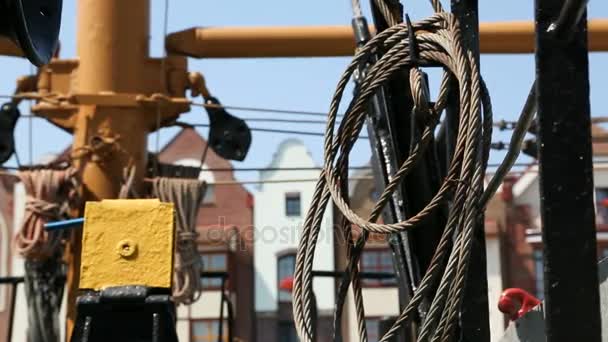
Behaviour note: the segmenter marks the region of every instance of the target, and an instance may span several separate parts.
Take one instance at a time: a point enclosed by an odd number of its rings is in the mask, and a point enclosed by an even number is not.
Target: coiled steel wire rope
[[[410,322],[414,312],[431,285],[441,276],[440,284],[420,333],[420,337],[444,341],[450,340],[461,302],[474,227],[483,208],[479,205],[489,150],[492,124],[489,100],[472,53],[463,47],[458,22],[451,14],[442,12],[438,2],[432,1],[438,13],[413,25],[418,53],[415,65],[411,56],[408,25],[396,24],[375,36],[357,52],[339,82],[330,106],[324,149],[325,164],[305,220],[297,255],[294,279],[293,308],[298,334],[303,341],[314,341],[312,322],[312,268],[316,244],[326,206],[331,198],[345,218],[342,228],[347,236],[351,236],[348,226],[355,224],[364,231],[354,245],[347,239],[348,276],[339,289],[336,308],[336,318],[340,314],[350,280],[354,291],[359,333],[362,342],[367,340],[357,266],[361,251],[370,233],[389,234],[413,228],[442,203],[451,198],[448,221],[430,265],[414,295],[393,326],[380,341],[385,341],[391,338],[401,326]],[[379,88],[394,74],[410,67],[410,83],[416,113],[423,116],[426,126],[410,154],[383,191],[368,220],[359,217],[348,205],[347,180],[348,155],[362,128],[369,102]],[[379,224],[375,222],[398,185],[420,159],[432,137],[440,115],[446,107],[448,87],[453,78],[459,86],[459,119],[455,150],[447,176],[437,193],[423,210],[404,221],[390,224]],[[431,107],[425,88],[422,75],[417,66],[442,65],[445,70],[437,102]],[[361,77],[358,88],[336,132],[336,116],[346,85],[362,65],[368,65],[367,71]],[[381,50],[385,52],[375,63],[374,59]],[[447,267],[444,260],[449,253]]]

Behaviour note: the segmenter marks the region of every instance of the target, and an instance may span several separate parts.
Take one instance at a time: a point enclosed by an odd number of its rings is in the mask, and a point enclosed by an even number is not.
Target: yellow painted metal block
[[[172,203],[163,203],[156,199],[150,200],[104,200],[100,202],[87,202],[85,209],[85,221],[83,230],[80,288],[98,290],[112,286],[139,285],[160,288],[170,288],[172,283],[174,232],[174,211]]]

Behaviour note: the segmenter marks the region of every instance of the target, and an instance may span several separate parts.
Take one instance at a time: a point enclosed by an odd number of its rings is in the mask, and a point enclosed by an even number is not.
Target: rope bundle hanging
[[[28,322],[27,335],[28,341],[37,342],[58,342],[60,337],[60,329],[59,312],[62,300],[65,281],[65,270],[62,260],[62,250],[61,245],[63,236],[61,231],[47,231],[43,228],[45,223],[66,218],[69,210],[77,199],[78,184],[76,176],[77,170],[71,168],[64,170],[40,169],[36,170],[20,171],[18,175],[24,185],[27,196],[23,223],[21,228],[15,237],[15,244],[18,253],[25,257],[25,291],[28,309]]]
[[[153,194],[162,201],[175,203],[176,215],[177,234],[173,284],[173,300],[179,304],[191,304],[199,298],[202,290],[200,279],[202,266],[197,247],[197,238],[196,225],[197,213],[205,194],[206,184],[197,180],[170,178],[154,178],[153,185]]]
[[[45,231],[44,226],[47,222],[60,220],[66,216],[69,208],[69,203],[77,190],[76,179],[77,170],[73,168],[63,170],[42,169],[21,171],[17,174],[24,185],[26,193],[26,202],[23,223],[15,238],[15,244],[18,253],[27,258],[44,259],[54,254],[58,247],[61,239],[61,231]]]
[[[411,35],[406,24],[396,24],[378,34],[357,52],[339,82],[329,110],[324,149],[325,163],[306,217],[297,253],[293,297],[293,312],[299,337],[304,341],[313,341],[312,270],[317,239],[320,233],[322,217],[331,198],[345,219],[342,226],[347,236],[354,236],[350,230],[353,224],[364,230],[357,241],[347,240],[347,276],[340,286],[337,298],[334,329],[339,329],[342,309],[348,289],[352,284],[360,339],[367,342],[364,309],[358,275],[358,263],[361,252],[370,233],[389,234],[414,229],[440,205],[449,201],[448,220],[429,267],[411,299],[394,324],[380,341],[389,341],[401,327],[410,323],[419,305],[433,283],[441,281],[419,333],[419,341],[451,341],[462,298],[474,228],[483,209],[479,201],[483,191],[483,180],[489,152],[492,124],[492,117],[489,97],[480,77],[477,64],[471,52],[463,44],[458,22],[453,15],[443,12],[438,1],[432,1],[436,14],[412,25],[417,56],[411,56]],[[414,107],[413,114],[426,125],[407,158],[383,191],[370,216],[366,219],[357,215],[348,205],[348,156],[363,127],[370,101],[375,94],[391,77],[405,69],[409,69],[409,80]],[[456,143],[447,175],[438,191],[424,209],[401,222],[382,224],[375,223],[395,190],[424,154],[447,103],[448,87],[453,81],[458,85],[459,103]],[[442,65],[445,70],[436,102],[432,104],[426,91],[425,81],[418,67]],[[358,75],[358,87],[337,129],[336,118],[346,85],[364,65],[367,69]]]

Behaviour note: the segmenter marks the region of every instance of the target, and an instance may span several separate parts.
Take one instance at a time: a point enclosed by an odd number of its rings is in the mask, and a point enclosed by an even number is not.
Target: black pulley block
[[[14,104],[9,102],[4,104],[0,107],[0,164],[2,164],[10,158],[14,152],[15,143],[14,142],[14,129],[20,114],[18,107]]]
[[[223,108],[219,107],[220,103],[215,97],[208,97],[205,103],[210,104],[218,105],[218,107],[206,107],[210,122],[209,141],[210,147],[220,156],[226,159],[241,161],[245,159],[251,144],[251,132],[245,121],[230,114]]]

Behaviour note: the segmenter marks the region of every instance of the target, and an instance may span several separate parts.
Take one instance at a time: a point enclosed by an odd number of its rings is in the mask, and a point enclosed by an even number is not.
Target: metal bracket
[[[71,342],[104,342],[108,341],[119,342],[178,342],[175,326],[175,310],[168,294],[155,294],[152,288],[140,286],[122,286],[120,287],[111,287],[98,292],[88,292],[78,298],[77,303],[77,317]]]

